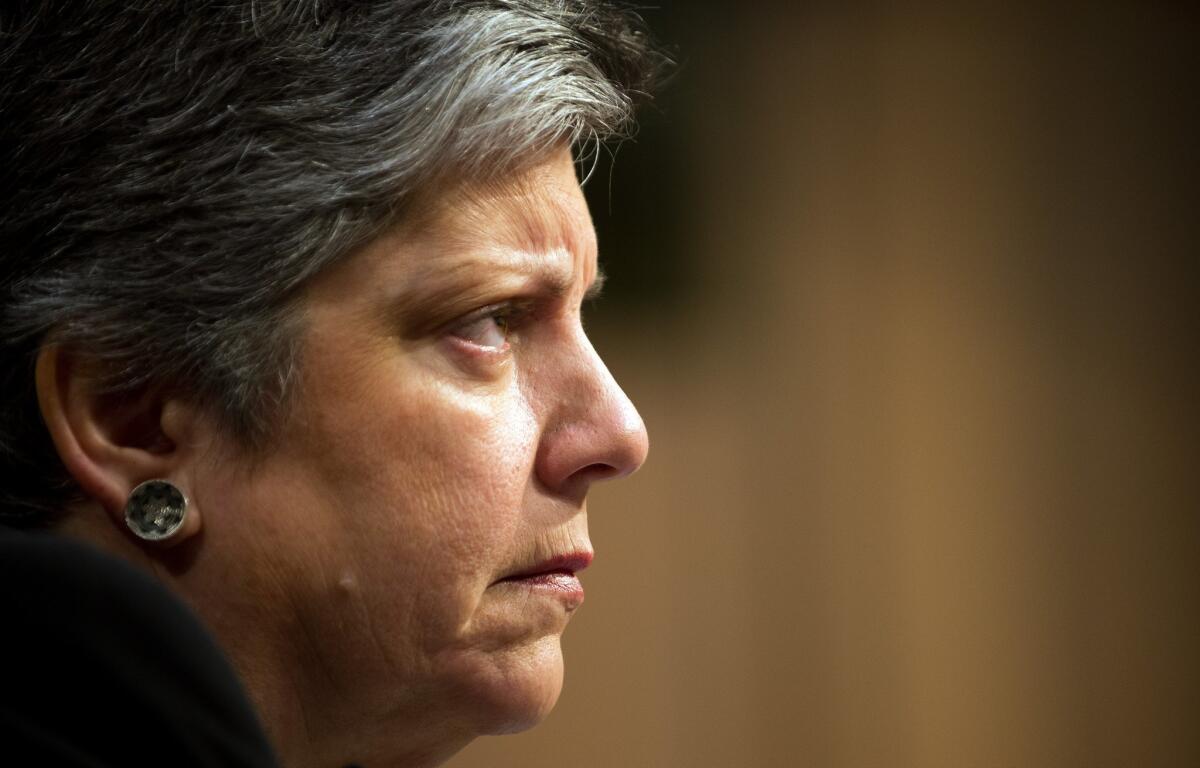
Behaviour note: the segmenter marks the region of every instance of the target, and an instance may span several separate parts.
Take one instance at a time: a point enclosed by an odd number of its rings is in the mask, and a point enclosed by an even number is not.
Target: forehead
[[[437,189],[416,204],[410,216],[410,231],[438,230],[443,236],[471,242],[478,233],[499,236],[532,249],[561,244],[561,240],[592,234],[590,217],[576,177],[573,162],[568,151],[564,150],[521,171],[483,182],[462,182]]]
[[[462,183],[419,203],[405,228],[411,242],[432,245],[408,264],[414,276],[461,271],[493,265],[526,272],[550,272],[560,278],[556,282],[584,277],[595,270],[596,246],[594,231],[587,206],[579,187],[569,152],[564,150],[545,161],[516,174],[479,184]]]
[[[556,284],[590,282],[596,269],[596,242],[590,216],[578,183],[569,152],[565,150],[546,161],[499,179],[478,183],[462,183],[438,190],[417,203],[399,232],[407,258],[401,258],[394,266],[409,283],[452,278],[490,270],[510,271]]]
[[[403,300],[406,295],[456,289],[462,282],[492,279],[501,283],[538,282],[564,289],[575,287],[582,293],[596,277],[596,241],[588,209],[578,183],[570,153],[565,149],[536,164],[502,178],[485,182],[445,184],[420,196],[400,223],[316,281],[309,294],[319,304],[324,299],[339,302],[377,297]]]

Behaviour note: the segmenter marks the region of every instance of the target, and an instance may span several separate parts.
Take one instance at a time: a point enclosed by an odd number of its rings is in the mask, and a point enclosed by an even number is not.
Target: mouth
[[[576,574],[588,567],[594,556],[589,550],[558,555],[500,578],[493,585],[510,585],[514,587],[559,598],[563,600],[568,611],[572,611],[584,601],[584,590]]]

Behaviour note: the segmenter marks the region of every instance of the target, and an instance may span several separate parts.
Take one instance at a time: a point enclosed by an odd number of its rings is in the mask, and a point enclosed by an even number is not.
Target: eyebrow
[[[505,285],[504,291],[515,291],[533,297],[540,296],[553,300],[561,300],[569,295],[575,284],[573,272],[544,265],[526,265],[518,262],[481,258],[467,260],[450,265],[429,265],[413,276],[411,285],[396,292],[389,302],[391,314],[407,319],[408,331],[405,335],[420,336],[455,318],[459,313],[469,311],[496,299],[497,285]],[[597,264],[595,276],[583,295],[583,301],[593,301],[599,297],[607,278],[601,267]],[[499,279],[474,278],[481,271],[490,271],[500,275]],[[520,281],[521,288],[515,288],[512,281]]]
[[[592,284],[588,287],[584,295],[584,301],[595,301],[601,296],[608,277],[602,266],[597,263],[596,270]]]

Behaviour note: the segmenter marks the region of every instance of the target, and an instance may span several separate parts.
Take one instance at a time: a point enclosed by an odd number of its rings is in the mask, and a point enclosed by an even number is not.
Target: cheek
[[[490,619],[485,590],[529,543],[528,499],[539,431],[534,413],[516,383],[499,389],[464,391],[459,383],[425,379],[412,367],[400,371],[381,365],[359,368],[355,378],[317,380],[306,387],[278,446],[252,480],[253,493],[242,506],[274,518],[262,555],[273,564],[274,584],[285,592],[271,601],[294,608],[307,635],[337,639],[328,650],[346,690],[372,689],[384,700],[402,690],[433,697],[442,687],[468,684],[453,671],[458,663],[472,687],[494,676],[496,694],[512,688],[535,665],[527,654],[502,665],[486,651],[523,638]],[[550,690],[527,692],[541,702],[554,701]]]
[[[420,584],[420,593],[449,608],[447,620],[461,620],[461,614],[512,553],[523,517],[523,501],[532,471],[537,429],[530,411],[516,389],[465,393],[450,384],[413,385],[420,378],[408,374],[405,387],[375,387],[355,392],[329,392],[323,400],[345,406],[320,410],[298,439],[307,446],[304,471],[341,520],[354,550],[343,554],[360,573],[360,583],[381,577],[400,588]]]

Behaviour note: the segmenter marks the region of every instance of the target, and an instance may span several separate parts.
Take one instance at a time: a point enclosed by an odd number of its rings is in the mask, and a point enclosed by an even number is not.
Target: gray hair
[[[247,446],[264,446],[289,393],[298,354],[298,290],[308,280],[394,223],[417,193],[446,177],[484,177],[511,170],[566,142],[577,148],[629,133],[633,100],[646,93],[664,64],[634,13],[591,0],[356,0],[170,1],[45,0],[10,4],[0,11],[0,413],[0,504],[10,524],[37,523],[78,495],[40,419],[32,375],[36,355],[48,341],[87,350],[100,364],[102,386],[118,397],[166,386],[212,408]]]

